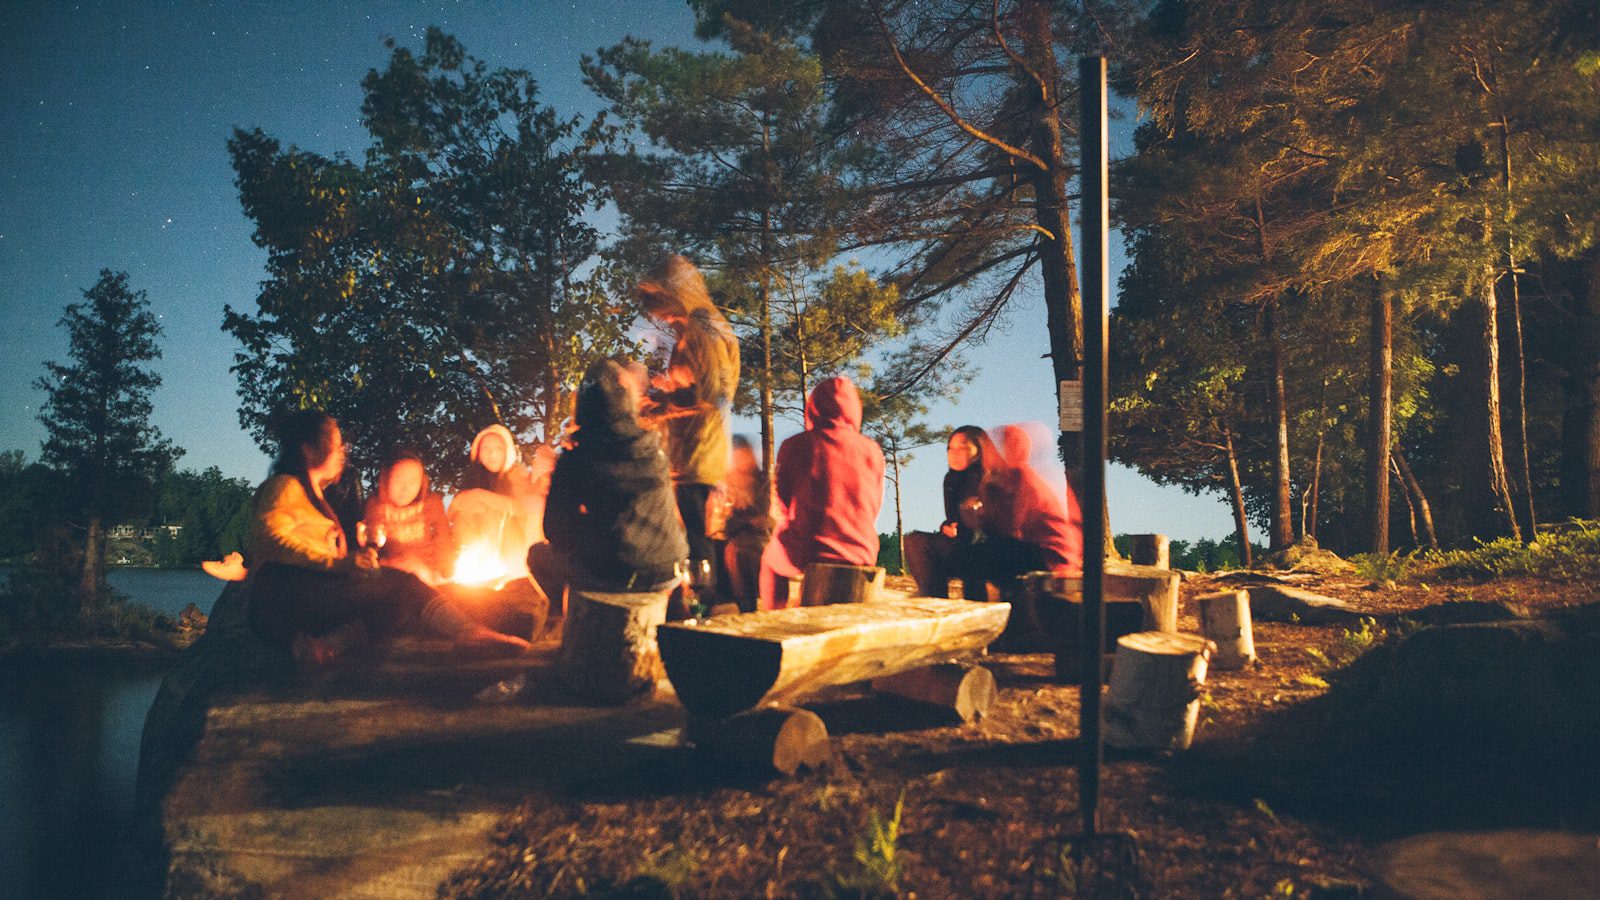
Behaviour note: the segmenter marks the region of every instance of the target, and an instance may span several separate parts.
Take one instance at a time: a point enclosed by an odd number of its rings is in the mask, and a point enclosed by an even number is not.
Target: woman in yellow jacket
[[[292,646],[297,660],[314,665],[331,662],[344,649],[369,638],[382,639],[416,626],[463,643],[515,651],[528,649],[528,642],[492,631],[471,619],[455,605],[410,573],[377,566],[374,554],[350,548],[322,489],[337,481],[345,466],[345,449],[337,423],[323,411],[307,410],[290,415],[278,430],[279,452],[270,476],[255,493],[248,547],[251,624],[261,636],[281,646]]]

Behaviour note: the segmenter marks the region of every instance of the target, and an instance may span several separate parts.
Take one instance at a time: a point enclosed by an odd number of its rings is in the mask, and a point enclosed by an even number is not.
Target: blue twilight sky
[[[445,28],[491,65],[528,68],[540,82],[543,101],[566,113],[593,114],[599,104],[580,82],[578,56],[632,34],[663,45],[693,46],[692,17],[683,0],[527,0],[523,2],[200,3],[0,1],[0,309],[0,449],[21,449],[36,459],[43,431],[36,418],[40,395],[32,386],[46,359],[63,359],[67,341],[56,323],[65,304],[78,300],[102,268],[128,271],[133,287],[146,291],[165,330],[154,421],[186,454],[180,464],[257,480],[265,473],[266,459],[237,424],[232,339],[220,330],[223,305],[251,309],[265,261],[238,202],[224,144],[233,127],[258,127],[282,141],[320,152],[360,154],[367,140],[359,121],[360,78],[386,61],[385,36],[416,48],[430,23]],[[1036,283],[991,338],[968,356],[973,377],[956,402],[932,410],[932,423],[993,426],[1021,420],[1054,421],[1055,413],[1042,306]],[[1158,487],[1128,470],[1112,468],[1109,486],[1113,528],[1119,532],[1165,532],[1178,538],[1219,537],[1232,531],[1223,501]],[[932,528],[942,516],[938,489],[944,470],[942,447],[921,450],[905,475],[906,528]],[[1113,152],[1128,145],[1132,121],[1113,122]],[[886,498],[880,530],[893,529],[892,496]],[[785,422],[780,437],[799,426]]]

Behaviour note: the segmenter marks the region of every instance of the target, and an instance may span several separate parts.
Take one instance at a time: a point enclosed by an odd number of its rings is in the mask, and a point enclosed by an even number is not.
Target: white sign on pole
[[[1058,407],[1060,430],[1066,433],[1082,433],[1084,420],[1083,409],[1083,386],[1080,380],[1064,380],[1059,382],[1059,390]]]

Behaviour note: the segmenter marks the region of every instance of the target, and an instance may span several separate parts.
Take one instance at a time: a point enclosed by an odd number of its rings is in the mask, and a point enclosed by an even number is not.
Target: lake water
[[[6,687],[0,691],[0,897],[92,897],[105,891],[114,847],[128,823],[133,800],[140,738],[144,720],[159,686],[162,673],[101,666],[90,668],[54,666],[36,671],[6,671]],[[175,618],[191,601],[207,613],[221,592],[222,583],[196,570],[112,569],[109,582],[133,600]],[[0,580],[10,573],[0,566]]]

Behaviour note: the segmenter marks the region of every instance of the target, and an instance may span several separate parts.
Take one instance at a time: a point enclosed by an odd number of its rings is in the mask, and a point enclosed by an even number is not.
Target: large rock
[[[483,703],[473,698],[485,686],[520,676],[529,686],[520,696],[546,696],[553,681],[553,648],[515,659],[472,659],[439,642],[402,640],[377,659],[314,677],[294,677],[245,628],[241,593],[231,587],[218,602],[210,626],[164,683],[146,724],[138,779],[140,841],[119,896],[435,897],[440,883],[455,869],[490,852],[493,826],[528,796],[564,796],[575,787],[657,770],[674,750],[683,710],[663,701],[616,709],[521,702]]]
[[[1557,900],[1589,900],[1600,895],[1600,835],[1552,831],[1515,830],[1484,832],[1437,832],[1413,836],[1384,846],[1377,873],[1387,896],[1409,900],[1464,900],[1468,898],[1489,898]]]
[[[1395,761],[1464,772],[1493,773],[1576,789],[1561,778],[1574,776],[1593,782],[1595,748],[1600,746],[1600,605],[1593,605],[1543,619],[1488,622],[1426,628],[1368,653],[1336,678],[1329,700],[1333,701],[1332,734],[1361,748],[1396,755]]]
[[[1324,575],[1342,575],[1354,572],[1354,566],[1334,553],[1319,547],[1315,539],[1309,536],[1303,536],[1296,543],[1267,557],[1262,563],[1263,568],[1280,569],[1294,572]]]
[[[1319,625],[1339,625],[1350,627],[1359,624],[1360,620],[1370,616],[1354,609],[1345,601],[1287,585],[1267,583],[1251,585],[1248,589],[1250,609],[1254,621]]]

